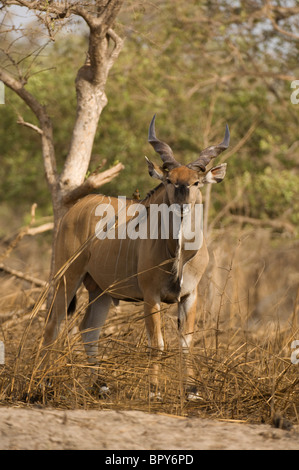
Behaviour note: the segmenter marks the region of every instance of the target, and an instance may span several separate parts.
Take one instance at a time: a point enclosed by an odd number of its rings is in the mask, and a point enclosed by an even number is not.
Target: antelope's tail
[[[76,294],[71,301],[67,310],[68,317],[69,316],[70,316],[75,312],[76,308],[77,301],[76,296]]]

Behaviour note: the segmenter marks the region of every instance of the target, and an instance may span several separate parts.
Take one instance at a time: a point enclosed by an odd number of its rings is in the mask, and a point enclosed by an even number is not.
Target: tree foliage
[[[298,108],[290,101],[291,89],[289,84],[299,76],[298,55],[299,34],[296,25],[299,15],[299,8],[295,1],[223,1],[193,0],[187,3],[176,0],[165,0],[140,3],[128,2],[118,18],[118,29],[126,40],[122,51],[110,74],[106,89],[109,104],[102,114],[95,139],[89,172],[94,170],[105,158],[108,166],[120,160],[126,169],[114,180],[103,188],[104,193],[131,195],[137,186],[143,196],[155,184],[148,176],[144,160],[145,154],[154,159],[153,152],[147,142],[147,129],[153,114],[157,112],[157,135],[171,145],[178,160],[186,163],[196,158],[201,148],[222,139],[226,121],[231,129],[231,148],[222,156],[229,164],[226,180],[213,191],[211,215],[215,215],[229,205],[229,213],[264,219],[271,218],[282,218],[295,225],[298,221]],[[76,72],[85,59],[87,41],[83,31],[78,27],[76,31],[65,32],[34,61],[30,71],[32,75],[28,85],[45,105],[53,120],[58,166],[62,166],[67,154],[75,113],[75,98],[74,81]],[[6,104],[0,108],[2,124],[0,131],[1,143],[0,196],[12,205],[36,201],[48,211],[50,202],[44,178],[38,137],[16,123],[18,113],[26,119],[29,113],[19,99],[7,91]]]

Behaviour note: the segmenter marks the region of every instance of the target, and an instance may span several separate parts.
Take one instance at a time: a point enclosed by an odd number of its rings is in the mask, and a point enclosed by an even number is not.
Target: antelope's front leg
[[[191,363],[190,358],[196,316],[197,306],[197,291],[195,290],[181,300],[178,305],[178,325],[180,337],[180,345],[182,349],[186,378],[185,377],[186,384],[187,398],[190,400],[198,398],[196,387],[194,381],[194,369]]]
[[[148,344],[150,351],[150,360],[151,358],[150,367],[150,387],[152,396],[158,396],[158,380],[160,365],[160,357],[162,352],[164,348],[164,343],[162,334],[161,330],[161,326],[160,303],[156,301],[150,300],[152,301],[145,301],[144,306],[145,323],[148,339]]]

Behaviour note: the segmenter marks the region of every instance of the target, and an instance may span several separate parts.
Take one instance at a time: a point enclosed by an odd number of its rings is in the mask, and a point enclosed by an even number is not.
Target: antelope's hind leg
[[[56,293],[54,293],[52,309],[50,313],[49,318],[45,327],[43,344],[45,348],[45,354],[49,348],[55,341],[58,335],[62,321],[65,319],[68,313],[68,309],[72,307],[72,302],[75,298],[76,292],[82,282],[82,279],[72,278],[67,274],[61,279]]]
[[[55,291],[49,300],[49,308],[51,308],[48,319],[46,321],[43,337],[43,348],[41,354],[41,361],[39,367],[42,372],[46,374],[44,384],[50,391],[52,382],[51,373],[51,366],[53,358],[52,354],[56,354],[56,349],[55,344],[59,334],[61,324],[67,317],[69,313],[69,309],[73,310],[73,302],[75,299],[76,292],[82,281],[82,279],[75,276],[69,270],[60,281],[56,293]]]
[[[92,372],[94,383],[93,389],[98,392],[100,397],[101,397],[108,393],[109,389],[105,381],[101,376],[99,371],[98,348],[98,342],[101,328],[105,322],[108,314],[112,298],[107,294],[103,294],[102,290],[98,287],[89,291],[89,304],[80,326],[80,329],[83,342],[88,361],[92,368]]]

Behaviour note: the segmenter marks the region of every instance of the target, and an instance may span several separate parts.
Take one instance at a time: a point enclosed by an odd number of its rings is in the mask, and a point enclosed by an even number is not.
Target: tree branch
[[[36,132],[41,135],[43,134],[43,131],[37,126],[31,123],[24,121],[23,117],[19,115],[17,122],[17,124],[19,124],[28,127],[32,129]]]
[[[269,0],[268,0],[266,2],[266,10],[268,19],[270,20],[275,30],[284,35],[292,38],[299,41],[299,35],[286,30],[280,27],[277,23],[277,21],[288,18],[295,15],[299,15],[299,11],[298,7],[290,8],[292,7],[286,8],[273,6]]]
[[[269,5],[272,11],[275,16],[275,20],[277,21],[290,18],[291,17],[297,15],[299,15],[299,6],[295,7],[283,7],[275,5],[272,5],[270,2],[270,5]]]
[[[0,67],[0,78],[5,84],[7,86],[20,96],[20,97],[31,109],[41,122],[44,118],[44,110],[40,103],[36,100],[34,96],[29,93],[24,87],[24,83],[16,79],[4,69]]]
[[[114,178],[124,169],[124,165],[121,163],[119,163],[107,170],[97,174],[93,174],[87,178],[83,184],[66,194],[63,199],[63,204],[68,205],[85,196],[93,191],[97,189],[101,186],[109,182]]]
[[[266,225],[273,227],[274,229],[285,230],[293,234],[297,233],[296,232],[294,225],[286,221],[282,221],[277,219],[273,220],[269,219],[260,219],[254,218],[247,216],[238,215],[230,214],[229,217],[234,220],[242,224],[245,223],[251,224],[257,226],[268,226]]]
[[[229,151],[221,158],[220,162],[223,163],[231,156],[235,153],[237,153],[244,144],[249,140],[251,136],[254,132],[258,124],[258,119],[256,119],[252,124],[246,133],[234,147]]]
[[[7,273],[32,283],[38,286],[44,287],[46,284],[46,282],[42,280],[36,278],[30,275],[17,270],[11,268],[7,266],[2,263],[0,263],[0,270],[7,272]]]
[[[0,67],[0,78],[4,83],[7,86],[15,92],[28,106],[33,112],[39,121],[40,125],[40,132],[38,131],[42,138],[42,143],[44,162],[45,171],[48,183],[51,188],[55,187],[56,188],[58,184],[58,179],[53,141],[52,125],[51,121],[44,108],[36,99],[33,95],[24,88],[24,83],[16,79],[4,69]]]
[[[274,19],[274,18],[271,17],[269,18],[272,23],[273,26],[275,30],[282,34],[292,38],[296,40],[299,40],[299,35],[288,31],[284,29],[283,29],[278,25]]]
[[[49,222],[36,227],[29,228],[25,235],[32,236],[34,236],[38,234],[53,230],[54,226],[54,224],[53,222]]]
[[[107,33],[109,36],[114,42],[114,47],[109,57],[108,67],[108,71],[110,70],[122,49],[123,48],[124,40],[116,34],[116,32],[111,28],[109,28]]]

